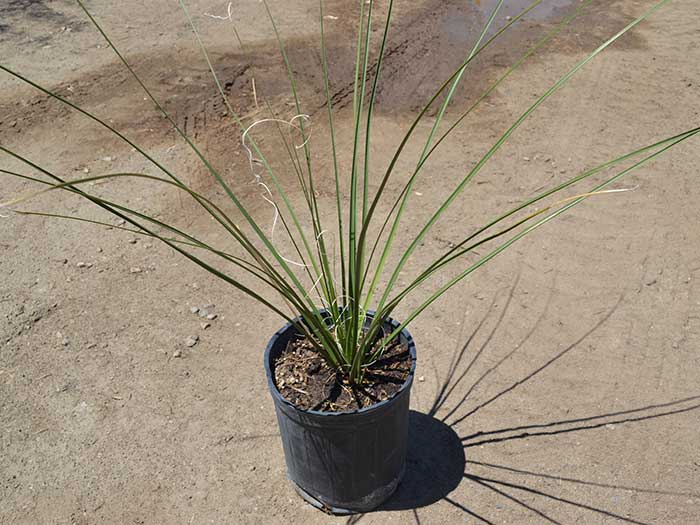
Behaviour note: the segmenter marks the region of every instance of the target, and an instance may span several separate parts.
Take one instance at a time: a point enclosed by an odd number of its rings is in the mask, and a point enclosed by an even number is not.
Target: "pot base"
[[[321,501],[307,492],[291,479],[289,481],[297,492],[306,502],[328,514],[343,516],[351,515],[371,511],[376,509],[393,495],[403,477],[405,470],[404,466],[395,480],[366,497],[355,505],[354,504],[352,509],[333,506],[325,503]]]

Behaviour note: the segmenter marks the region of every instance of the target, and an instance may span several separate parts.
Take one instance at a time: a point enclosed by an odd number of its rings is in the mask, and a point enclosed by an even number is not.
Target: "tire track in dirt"
[[[413,10],[403,18],[397,18],[391,28],[377,94],[377,111],[393,112],[420,109],[444,79],[448,78],[466,56],[479,29],[478,13],[469,3],[447,0],[437,8],[431,3]],[[190,134],[197,136],[223,116],[225,108],[199,50],[194,46],[187,52],[164,50],[126,57],[136,70]],[[255,78],[259,102],[266,99],[283,113],[290,105],[291,95],[285,71],[275,41],[267,40],[249,47],[245,54],[231,49],[211,49],[210,53],[216,70],[235,109],[243,116],[255,108],[252,83]],[[86,108],[100,107],[122,130],[155,128],[160,118],[155,111],[134,111],[134,104],[143,105],[140,91],[121,64],[114,63],[52,87],[57,93]],[[453,105],[473,98],[484,90],[490,77],[514,61],[525,48],[526,43],[544,33],[550,22],[523,22],[507,32],[502,40],[472,64],[472,76],[458,88]],[[342,110],[352,104],[355,36],[353,24],[346,21],[335,28],[329,25],[328,52],[331,83],[331,101],[335,110]],[[325,94],[321,74],[320,54],[317,40],[290,38],[284,42],[299,86],[304,111],[313,113],[325,107]],[[10,97],[0,102],[3,117],[0,122],[0,135],[18,132],[46,119],[65,117],[70,110],[40,94],[27,100],[15,100]],[[614,14],[595,26],[595,31],[581,32],[575,27],[564,33],[544,52],[573,53],[588,46],[609,28],[617,26],[621,15]],[[375,38],[369,70],[368,87],[376,74],[379,41]],[[465,26],[464,34],[448,28],[456,20]],[[627,46],[641,45],[637,39],[626,38]],[[343,17],[351,20],[355,14],[345,8]],[[219,133],[217,126],[213,126],[213,134]]]

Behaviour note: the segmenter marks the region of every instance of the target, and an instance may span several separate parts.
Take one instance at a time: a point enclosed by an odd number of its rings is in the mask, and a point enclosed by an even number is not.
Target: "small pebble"
[[[209,314],[208,311],[200,309],[198,313],[199,316],[203,318],[208,317]]]
[[[131,244],[135,244],[137,243],[137,239],[135,238],[133,238],[128,241]]]
[[[209,320],[213,320],[217,319],[218,315],[214,313],[211,313],[205,316]]]
[[[182,355],[181,349],[180,351],[179,349],[174,351],[173,356],[175,358],[180,358]]]
[[[420,376],[418,379],[419,382],[424,382],[425,380],[424,376]]]
[[[524,159],[522,160],[526,161],[530,161],[530,158],[526,156],[522,158]]]
[[[130,269],[130,273],[135,274],[141,273],[142,271],[142,269],[138,267],[131,267]]]
[[[190,308],[190,312],[193,314],[194,314],[198,313],[200,309],[198,307],[194,306]]]
[[[201,323],[200,327],[204,330],[208,329],[211,325],[211,323],[205,322],[206,323]]]
[[[198,335],[188,337],[185,341],[185,345],[190,348],[194,346],[198,343],[199,339]]]
[[[83,268],[87,266],[85,262],[79,262],[75,265],[79,268]]]
[[[103,251],[103,249],[99,247],[98,247],[96,251],[99,253],[102,253]]]

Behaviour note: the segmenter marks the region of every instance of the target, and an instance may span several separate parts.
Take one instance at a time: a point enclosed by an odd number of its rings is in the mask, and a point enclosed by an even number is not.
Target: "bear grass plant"
[[[263,189],[263,196],[274,208],[274,226],[268,235],[235,191],[153,95],[81,0],[76,2],[152,102],[224,191],[229,204],[220,206],[190,186],[141,147],[104,120],[1,63],[1,69],[106,128],[150,162],[162,175],[139,173],[111,173],[67,180],[0,143],[0,150],[42,175],[38,176],[2,169],[3,174],[24,179],[46,187],[1,204],[20,214],[46,216],[112,226],[107,223],[74,216],[17,210],[16,205],[41,193],[63,190],[85,199],[129,224],[121,229],[153,237],[294,324],[320,355],[352,385],[362,385],[367,368],[377,361],[399,332],[446,292],[522,238],[593,196],[626,190],[609,188],[629,173],[700,132],[697,127],[620,155],[558,184],[493,217],[439,255],[409,283],[398,285],[399,275],[429,232],[524,121],[593,59],[670,1],[660,0],[570,68],[526,109],[476,162],[413,237],[392,268],[389,263],[395,253],[401,222],[410,216],[409,199],[427,161],[465,118],[517,69],[575,19],[593,0],[586,0],[523,53],[509,68],[447,126],[445,115],[457,89],[475,58],[544,0],[535,0],[497,29],[493,29],[504,1],[498,1],[474,44],[461,64],[417,113],[386,168],[376,178],[370,157],[376,99],[395,0],[388,1],[384,18],[375,14],[375,0],[360,0],[354,73],[351,167],[343,172],[338,157],[325,33],[323,0],[319,0],[320,56],[328,124],[335,190],[334,225],[323,223],[316,189],[319,178],[312,165],[309,117],[304,114],[293,69],[268,2],[263,0],[286,70],[297,116],[285,123],[272,116],[279,129],[298,186],[285,188],[258,144],[247,132],[261,121],[246,124],[232,107],[183,0],[179,1],[229,114],[238,126],[257,182]],[[240,245],[239,256],[218,249],[189,232],[141,211],[85,191],[86,183],[107,179],[136,179],[176,187],[207,213]],[[428,115],[433,120],[417,163],[399,193],[386,191],[406,146]],[[412,308],[396,329],[387,333],[385,321],[410,296],[423,290],[422,302]],[[560,193],[618,165],[619,172],[564,199]],[[293,259],[285,256],[274,238],[275,226],[294,250]],[[375,24],[380,24],[378,57],[373,65],[370,60]],[[483,245],[488,249],[467,265],[462,261]],[[292,128],[299,141],[288,141],[282,127]],[[303,206],[295,208],[291,195],[300,192]],[[380,213],[380,203],[390,203],[389,213]],[[257,282],[256,286],[241,278],[244,273]],[[444,278],[447,267],[458,270]],[[232,218],[233,212],[240,216],[240,225]]]

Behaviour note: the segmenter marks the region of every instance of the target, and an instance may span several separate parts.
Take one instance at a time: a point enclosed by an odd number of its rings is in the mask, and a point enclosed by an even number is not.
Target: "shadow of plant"
[[[557,524],[557,520],[530,501],[524,501],[518,494],[538,497],[608,519],[635,524],[646,524],[641,519],[619,514],[600,505],[587,503],[527,484],[523,479],[550,480],[569,484],[672,497],[700,498],[700,492],[664,490],[596,482],[565,476],[550,474],[465,458],[465,450],[509,441],[559,435],[676,416],[700,409],[700,395],[629,409],[568,419],[479,431],[459,438],[455,428],[479,410],[512,392],[573,351],[610,319],[622,302],[623,296],[591,327],[574,342],[496,394],[470,408],[465,407],[476,387],[518,351],[529,339],[545,317],[551,301],[551,295],[535,322],[515,347],[478,377],[468,388],[463,387],[458,395],[457,390],[491,342],[506,316],[519,282],[519,275],[511,287],[496,322],[479,348],[472,349],[477,334],[482,330],[496,303],[495,297],[483,318],[461,347],[457,350],[428,414],[411,411],[409,423],[409,447],[406,474],[395,495],[377,510],[413,510],[414,521],[420,525],[419,509],[442,500],[480,522],[489,524],[494,522],[449,495],[463,482],[473,483],[526,510],[536,519]],[[348,518],[347,525],[360,522],[364,515],[356,515]],[[450,408],[446,408],[447,402],[458,396]],[[474,356],[464,365],[465,357],[470,353]],[[438,412],[445,412],[440,418]]]

